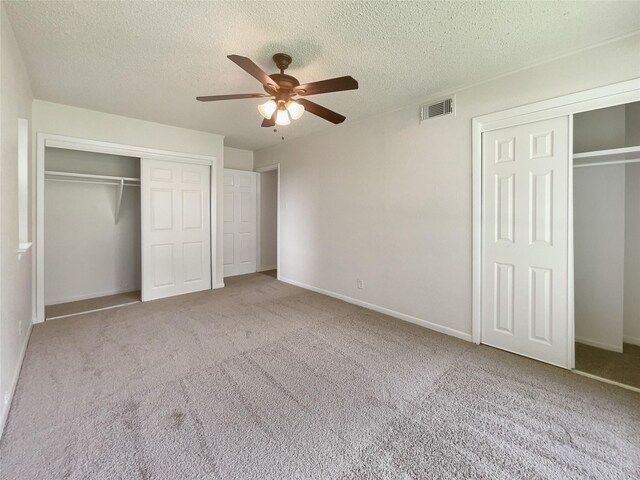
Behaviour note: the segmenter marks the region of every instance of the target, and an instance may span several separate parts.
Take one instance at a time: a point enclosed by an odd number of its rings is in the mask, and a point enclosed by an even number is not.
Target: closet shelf
[[[140,187],[140,179],[131,177],[123,177],[81,173],[50,171],[45,171],[45,176],[46,180],[77,183],[102,184],[118,186],[114,218],[117,225],[119,219],[122,203],[123,192],[125,186]]]
[[[631,163],[640,161],[640,146],[634,146],[612,149],[595,151],[580,153],[573,154],[574,166],[575,167],[598,166]]]
[[[118,185],[121,181],[125,181],[125,185],[136,186],[140,184],[140,178],[113,176],[68,172],[50,171],[45,171],[45,178],[51,180],[70,181],[90,183],[101,183]]]

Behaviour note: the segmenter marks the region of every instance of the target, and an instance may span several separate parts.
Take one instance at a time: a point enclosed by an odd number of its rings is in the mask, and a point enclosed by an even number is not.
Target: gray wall
[[[4,4],[0,4],[0,82],[2,87],[0,91],[1,116],[0,137],[1,172],[0,179],[0,281],[0,405],[1,409],[0,430],[4,427],[14,386],[18,376],[22,352],[26,348],[27,336],[33,313],[32,296],[32,269],[34,258],[34,248],[18,256],[19,237],[18,220],[18,118],[26,119],[31,123],[33,97],[25,66],[12,29],[6,14]],[[33,167],[28,174],[33,179]],[[33,212],[33,204],[29,208]],[[30,231],[31,239],[34,231]]]
[[[574,115],[574,140],[573,147],[574,153],[580,153],[584,152],[617,148],[625,146],[625,114],[626,110],[625,105],[619,105],[617,106],[585,112]]]
[[[240,170],[253,171],[253,166],[254,162],[253,157],[253,151],[234,148],[225,146],[224,149],[224,168],[235,169]]]

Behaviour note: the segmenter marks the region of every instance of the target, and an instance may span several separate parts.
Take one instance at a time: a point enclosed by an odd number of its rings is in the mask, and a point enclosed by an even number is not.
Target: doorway
[[[280,242],[279,233],[279,197],[280,171],[279,164],[257,169],[258,175],[258,234],[257,257],[257,271],[265,273],[279,279]]]

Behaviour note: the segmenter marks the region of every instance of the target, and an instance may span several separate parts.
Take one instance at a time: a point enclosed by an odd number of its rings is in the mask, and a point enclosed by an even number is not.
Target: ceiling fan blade
[[[326,80],[304,84],[294,88],[293,92],[299,95],[304,96],[348,90],[358,89],[358,82],[350,76],[340,77]]]
[[[279,87],[276,82],[249,58],[236,55],[228,55],[228,58],[259,81],[265,86],[275,91],[279,91]]]
[[[307,111],[322,118],[335,124],[339,124],[343,122],[346,118],[344,116],[326,108],[320,105],[310,101],[303,98],[300,98],[295,100],[298,103],[304,106],[306,111]]]
[[[200,96],[195,98],[199,101],[206,102],[211,101],[230,100],[235,99],[258,98],[268,97],[271,96],[267,94],[255,93],[249,94],[232,94],[228,95],[206,96]]]
[[[263,127],[274,127],[275,125],[275,121],[277,110],[276,110],[270,119],[264,119],[261,125]]]

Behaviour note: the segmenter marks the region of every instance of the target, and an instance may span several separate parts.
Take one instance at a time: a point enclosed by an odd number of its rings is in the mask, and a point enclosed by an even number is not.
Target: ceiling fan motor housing
[[[276,53],[272,58],[275,63],[277,67],[277,68],[281,70],[281,73],[288,68],[289,65],[292,61],[292,57],[287,54],[281,53]]]
[[[272,58],[276,65],[280,69],[280,73],[272,74],[268,76],[278,84],[279,88],[278,92],[274,93],[265,86],[265,90],[267,93],[274,94],[276,102],[280,105],[287,102],[292,95],[292,90],[300,85],[300,82],[293,76],[285,74],[284,72],[292,61],[292,57],[283,53],[276,53]]]
[[[277,93],[281,93],[290,94],[292,89],[300,85],[299,81],[295,77],[285,74],[277,73],[269,75],[279,86],[279,90]],[[267,93],[271,93],[266,87],[265,90]],[[276,98],[279,96],[276,93]]]

